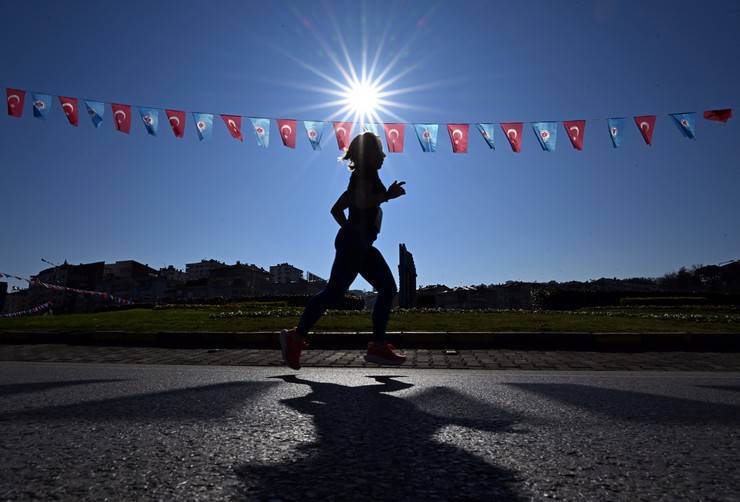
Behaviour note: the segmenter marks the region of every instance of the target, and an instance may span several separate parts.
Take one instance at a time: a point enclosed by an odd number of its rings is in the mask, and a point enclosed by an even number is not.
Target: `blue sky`
[[[560,127],[557,152],[543,152],[527,125],[522,153],[513,154],[498,129],[494,151],[472,130],[468,155],[453,155],[444,125],[440,129],[438,153],[422,153],[411,128],[407,128],[405,153],[389,155],[380,175],[386,183],[405,179],[408,195],[385,206],[384,228],[376,244],[396,271],[400,241],[415,255],[420,284],[474,284],[521,280],[539,281],[661,275],[680,266],[740,258],[740,186],[738,117],[724,125],[699,119],[695,142],[681,136],[666,113],[738,106],[740,6],[733,2],[598,1],[552,2],[138,2],[8,2],[0,5],[4,54],[0,62],[0,86],[136,105],[242,115],[321,120],[331,117],[338,106],[306,109],[334,98],[312,89],[335,87],[305,65],[339,80],[343,78],[329,54],[335,51],[343,64],[342,39],[356,68],[362,65],[363,44],[371,60],[383,40],[378,69],[396,61],[387,78],[401,75],[388,89],[417,89],[391,98],[403,106],[389,108],[406,122],[480,122],[588,119],[584,151],[573,151]],[[104,124],[97,130],[83,114],[79,128],[69,126],[56,100],[47,121],[33,119],[28,98],[22,120],[0,115],[0,197],[4,211],[0,271],[29,276],[45,266],[39,258],[75,263],[135,259],[158,268],[211,258],[268,265],[286,261],[326,278],[331,265],[336,226],[328,210],[347,184],[348,174],[333,138],[317,153],[301,135],[296,150],[281,147],[274,122],[270,149],[260,149],[248,127],[244,143],[233,140],[217,117],[212,141],[199,143],[190,117],[184,139],[176,139],[162,122],[158,138],[150,137],[136,116],[130,136],[114,131],[108,107]],[[652,146],[645,146],[630,116],[659,114]],[[622,148],[612,149],[604,118],[629,117]]]

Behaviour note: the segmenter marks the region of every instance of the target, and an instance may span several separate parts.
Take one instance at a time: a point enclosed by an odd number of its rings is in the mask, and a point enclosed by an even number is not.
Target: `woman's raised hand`
[[[389,200],[399,197],[406,194],[405,190],[402,186],[407,182],[403,181],[399,182],[398,181],[394,181],[387,190],[386,195]]]

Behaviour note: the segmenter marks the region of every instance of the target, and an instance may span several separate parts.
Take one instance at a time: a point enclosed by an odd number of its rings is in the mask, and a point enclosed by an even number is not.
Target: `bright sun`
[[[379,89],[369,81],[358,81],[354,80],[344,94],[345,101],[344,104],[359,117],[368,117],[372,116],[376,113],[379,102]]]

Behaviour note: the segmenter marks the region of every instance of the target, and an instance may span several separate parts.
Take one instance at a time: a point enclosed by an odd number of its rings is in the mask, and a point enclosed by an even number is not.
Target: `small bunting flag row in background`
[[[524,124],[530,124],[542,151],[555,152],[559,125],[557,121],[538,121],[534,122],[493,122],[473,124],[490,149],[495,149],[494,132],[498,124],[514,153],[522,151]],[[256,117],[221,114],[223,122],[232,138],[244,141],[243,119],[248,118],[252,125],[258,146],[269,148],[271,122],[275,120],[283,146],[296,149],[299,125],[296,119]],[[361,133],[370,132],[381,138],[381,130],[385,137],[388,153],[400,153],[404,151],[405,131],[407,124],[412,126],[423,152],[437,152],[439,124],[433,123],[359,123],[357,130]],[[159,135],[159,117],[162,110],[175,137],[182,139],[185,135],[187,112],[182,110],[141,107],[136,107],[145,129],[150,136]],[[470,123],[447,123],[447,129],[453,153],[468,153]],[[114,129],[126,134],[131,132],[132,104],[109,103]],[[585,146],[586,119],[562,120],[563,128],[573,148],[580,151]],[[690,139],[696,138],[697,112],[670,113],[669,115],[683,137]],[[22,118],[27,92],[21,89],[6,88],[7,114],[16,118]],[[214,125],[212,113],[191,112],[198,139],[203,142],[212,138]],[[51,111],[54,95],[30,92],[33,117],[45,120]],[[312,150],[321,150],[325,121],[304,120],[302,124]],[[356,123],[351,122],[331,122],[339,150],[346,150],[351,142]],[[657,115],[641,115],[632,117],[646,145],[651,146]],[[58,96],[59,103],[71,126],[79,126],[79,98]],[[625,117],[606,118],[610,138],[615,149],[621,146],[625,124]],[[95,128],[104,122],[106,103],[92,100],[83,100],[87,113]],[[703,119],[725,123],[732,117],[732,108],[704,110]]]
[[[20,311],[4,314],[0,314],[0,318],[5,318],[16,317],[38,313],[43,312],[47,310],[52,306],[52,302],[46,302],[42,304],[35,307]]]
[[[0,278],[4,277],[27,282],[31,286],[38,286],[53,290],[73,292],[79,294],[97,296],[107,300],[113,301],[117,303],[131,305],[133,301],[110,294],[105,292],[85,290],[74,288],[43,282],[33,278],[30,279],[6,273],[0,272]]]

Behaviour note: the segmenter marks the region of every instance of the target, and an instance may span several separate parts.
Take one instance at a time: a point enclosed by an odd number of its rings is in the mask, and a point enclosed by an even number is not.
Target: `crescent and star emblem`
[[[176,116],[172,116],[168,117],[170,123],[171,123],[174,121],[177,123],[175,124],[178,128],[180,125],[180,121],[178,117]]]
[[[507,130],[506,133],[509,138],[513,140],[516,140],[518,136],[518,134],[516,130],[512,128],[511,128]]]
[[[650,125],[646,122],[644,121],[640,123],[640,128],[647,132],[650,128]]]
[[[290,137],[292,133],[292,128],[288,125],[284,125],[280,128],[282,135],[286,138]],[[285,131],[287,128],[287,132]]]
[[[459,142],[464,136],[463,132],[459,129],[454,129],[452,133],[452,135],[455,144],[459,144]],[[459,139],[455,139],[457,134],[459,134]]]
[[[573,132],[573,137],[572,135],[573,140],[576,140],[580,133],[580,130],[578,126],[572,126],[568,129],[572,132]]]
[[[14,94],[11,94],[7,99],[8,102],[10,107],[13,108],[17,105],[16,104],[20,102],[20,98],[18,95]],[[14,103],[10,101],[14,99],[15,99],[15,103]]]
[[[122,110],[117,110],[114,114],[114,116],[119,124],[126,120],[126,113]],[[119,119],[119,115],[120,113],[122,117],[120,118]]]

